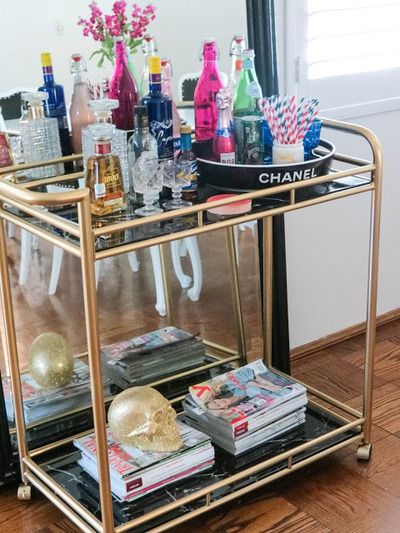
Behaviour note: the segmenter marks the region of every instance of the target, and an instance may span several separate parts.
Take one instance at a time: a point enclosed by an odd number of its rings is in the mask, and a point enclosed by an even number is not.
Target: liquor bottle
[[[230,89],[221,89],[218,93],[216,99],[216,104],[218,111],[218,122],[213,141],[213,153],[214,159],[218,162],[226,164],[235,164],[236,159],[235,154],[236,145],[233,132],[231,117],[232,94]]]
[[[143,105],[139,105],[134,107],[135,123],[135,128],[134,133],[130,138],[128,142],[128,147],[129,181],[129,198],[132,202],[136,202],[138,200],[135,193],[134,187],[133,172],[134,164],[144,152],[150,152],[158,158],[158,148],[156,139],[150,133],[148,125],[148,114],[147,107]]]
[[[127,132],[119,129],[115,129],[111,143],[111,153],[118,156],[120,164],[125,190],[128,190],[129,184],[129,176],[127,146]],[[88,103],[95,116],[96,124],[112,123],[112,111],[118,107],[118,101],[110,99],[101,99],[97,100],[90,100]],[[95,143],[89,126],[82,129],[82,137],[83,157],[84,167],[86,173],[86,162],[89,157],[95,154]]]
[[[258,164],[262,162],[262,135],[261,130],[262,118],[262,114],[257,103],[262,96],[261,88],[258,81],[254,65],[254,50],[248,49],[243,51],[242,55],[243,61],[242,70],[239,81],[236,87],[233,106],[234,128],[237,149],[236,154],[237,163],[250,164]]]
[[[243,59],[242,58],[242,54],[246,47],[246,43],[244,35],[235,35],[232,40],[230,50],[230,55],[232,59],[231,70],[229,82],[229,89],[234,90],[239,80],[242,68]]]
[[[65,156],[72,154],[72,150],[70,134],[68,127],[67,112],[65,101],[63,86],[56,83],[54,77],[51,57],[50,53],[46,52],[41,54],[41,58],[44,83],[38,90],[40,92],[44,92],[48,94],[48,97],[45,103],[45,116],[51,118],[56,118],[58,123],[58,128],[62,151],[62,155]]]
[[[149,72],[149,94],[142,99],[142,103],[148,107],[149,127],[151,133],[156,139],[158,147],[158,155],[160,160],[172,159],[174,154],[173,147],[173,129],[172,102],[171,98],[162,93],[161,72],[161,60],[159,56],[151,56],[148,58]]]
[[[174,153],[175,155],[179,152],[180,148],[180,117],[173,97],[172,82],[172,68],[171,61],[166,58],[161,58],[162,78],[162,93],[170,97],[172,101],[173,123],[173,137]]]
[[[88,126],[93,137],[95,148],[95,155],[90,156],[87,160],[87,170],[86,185],[90,189],[91,199],[91,213],[95,216],[102,216],[122,211],[126,209],[126,205],[124,189],[119,157],[116,155],[112,154],[111,142],[116,128],[113,124],[105,123],[99,123]]]
[[[140,95],[142,98],[148,94],[149,80],[149,76],[148,57],[157,55],[158,49],[157,44],[153,36],[147,34],[143,36],[142,47],[142,51],[144,58],[144,64],[141,78],[140,83]]]
[[[217,48],[215,39],[209,38],[204,41],[202,53],[203,61],[203,69],[195,90],[194,97],[195,125],[195,136],[197,141],[206,141],[212,139],[217,125],[217,117],[218,115],[215,102],[216,95],[223,86],[218,69],[217,62]]]
[[[24,153],[24,159],[26,163],[38,162],[61,157],[62,155],[57,118],[45,118],[43,103],[48,99],[48,93],[38,92],[34,93],[24,93],[23,98],[27,102],[28,110],[26,118],[20,122],[20,126]],[[26,172],[27,177],[31,179],[40,179],[65,173],[63,164],[55,164],[28,170]]]
[[[190,174],[188,177],[190,180],[190,184],[182,188],[182,196],[185,201],[196,202],[198,195],[198,183],[197,160],[196,156],[192,148],[192,131],[190,125],[183,125],[181,128],[181,152],[180,159],[186,161],[191,162],[190,169]]]
[[[81,54],[73,54],[71,57],[71,71],[73,78],[74,85],[70,108],[69,112],[70,116],[72,143],[72,149],[75,154],[80,154],[82,151],[82,128],[96,121],[93,112],[88,104],[90,98],[86,75],[87,70],[85,62]]]
[[[133,110],[134,106],[138,104],[139,97],[137,87],[128,65],[125,45],[122,37],[116,37],[115,42],[115,66],[109,87],[109,98],[118,100],[119,104],[118,108],[113,109],[113,121],[116,127],[123,130],[132,130],[134,127],[134,121]]]

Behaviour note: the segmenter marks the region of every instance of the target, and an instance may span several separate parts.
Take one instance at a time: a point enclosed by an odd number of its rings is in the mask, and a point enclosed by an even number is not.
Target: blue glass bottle
[[[53,118],[57,118],[61,144],[62,154],[63,156],[70,155],[72,152],[70,133],[68,128],[67,111],[65,103],[64,90],[62,85],[55,83],[51,58],[51,53],[42,53],[41,58],[44,82],[42,86],[38,88],[38,91],[48,93],[48,98],[45,104],[45,116]]]
[[[142,99],[142,103],[147,106],[149,119],[149,129],[151,133],[157,140],[158,152],[158,156],[160,160],[172,159],[174,154],[173,135],[173,123],[172,100],[170,97],[162,93],[161,70],[161,60],[159,56],[151,56],[148,58],[149,72],[149,94]]]

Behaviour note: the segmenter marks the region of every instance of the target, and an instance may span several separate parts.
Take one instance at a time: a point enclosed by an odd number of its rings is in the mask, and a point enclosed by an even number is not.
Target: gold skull
[[[150,387],[138,386],[126,390],[121,393],[113,400],[108,413],[108,419],[111,430],[117,439],[125,444],[134,446],[144,451],[169,452],[178,450],[183,446],[176,420],[176,413],[167,399],[162,396],[158,391]]]

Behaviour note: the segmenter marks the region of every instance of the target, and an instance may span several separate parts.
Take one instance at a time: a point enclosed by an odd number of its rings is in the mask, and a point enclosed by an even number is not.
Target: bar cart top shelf
[[[128,213],[121,218],[107,217],[93,222],[90,212],[89,190],[85,188],[53,193],[37,192],[38,187],[68,182],[82,177],[82,172],[33,182],[12,183],[12,173],[28,166],[0,169],[1,218],[37,235],[80,258],[82,267],[89,363],[92,377],[93,413],[102,482],[98,485],[79,469],[72,445],[73,436],[34,450],[28,450],[22,412],[22,401],[19,388],[19,370],[9,282],[4,225],[0,229],[2,252],[0,258],[2,303],[6,326],[7,354],[13,383],[16,420],[16,431],[21,458],[21,472],[24,482],[20,494],[21,498],[28,493],[27,485],[34,485],[84,531],[112,532],[135,531],[162,531],[220,505],[300,468],[351,443],[360,443],[358,457],[368,458],[370,447],[372,372],[376,315],[376,299],[381,183],[381,152],[379,143],[374,134],[363,127],[325,119],[323,126],[340,132],[363,137],[371,147],[372,161],[335,153],[332,165],[338,165],[340,170],[331,169],[327,175],[240,195],[236,198],[201,203],[179,210],[141,219]],[[195,480],[188,479],[130,504],[120,504],[112,498],[109,487],[105,432],[104,398],[101,383],[100,352],[94,280],[94,262],[100,259],[224,228],[229,232],[234,225],[255,220],[263,220],[264,234],[263,248],[264,264],[263,310],[264,360],[271,367],[269,319],[271,315],[270,275],[264,265],[271,264],[271,216],[366,192],[372,192],[373,216],[371,222],[371,240],[368,300],[366,356],[363,412],[356,410],[306,384],[309,398],[306,426],[289,434],[284,438],[235,461],[218,449],[216,464],[211,472]],[[252,212],[221,220],[208,220],[207,209],[232,203],[238,200],[252,199]],[[246,361],[245,346],[239,345],[238,351],[215,349],[208,343],[209,355],[215,357],[214,368]],[[234,262],[235,250],[231,243],[230,254]],[[205,370],[204,366],[193,370],[192,374]],[[177,405],[182,397],[170,398]]]

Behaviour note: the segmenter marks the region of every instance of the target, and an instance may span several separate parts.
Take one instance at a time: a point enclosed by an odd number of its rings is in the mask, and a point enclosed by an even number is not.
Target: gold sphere
[[[29,356],[29,368],[32,378],[43,388],[52,388],[65,386],[70,382],[73,375],[74,363],[71,349],[67,340],[60,334],[53,332],[46,332],[37,337],[30,347]]]

